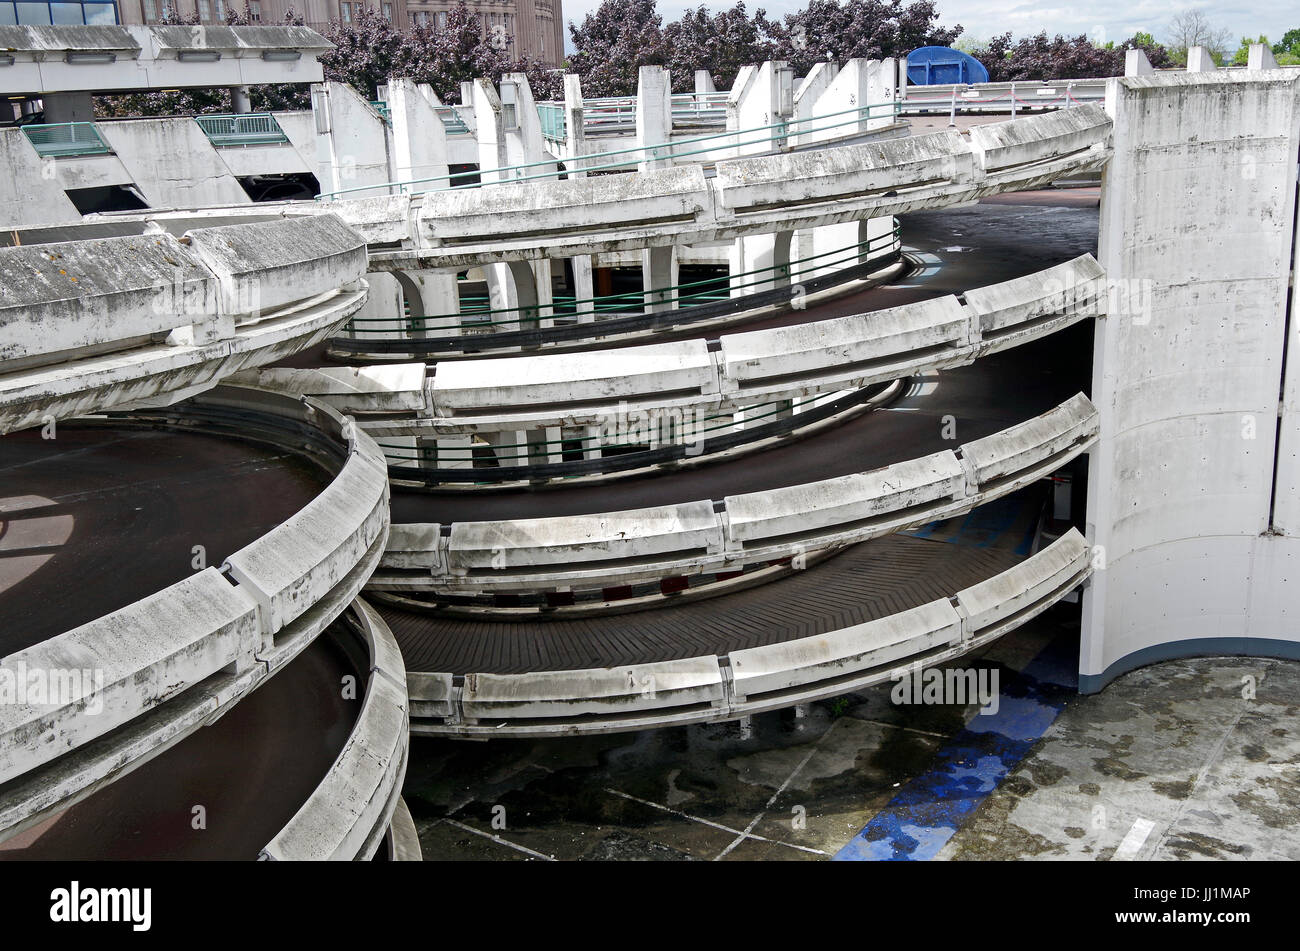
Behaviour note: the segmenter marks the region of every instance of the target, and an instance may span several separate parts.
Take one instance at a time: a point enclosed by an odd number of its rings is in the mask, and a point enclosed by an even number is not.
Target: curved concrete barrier
[[[696,166],[559,182],[511,183],[438,195],[387,209],[393,217],[384,223],[375,219],[383,207],[372,200],[357,209],[358,224],[403,243],[399,249],[373,249],[372,268],[421,266],[439,268],[473,266],[492,261],[566,257],[677,243],[694,243],[874,218],[964,202],[990,194],[1036,187],[1064,176],[1100,168],[1108,159],[1111,122],[1100,105],[1087,105],[988,126],[981,150],[954,131],[830,149],[720,161],[714,178],[706,179]],[[354,220],[347,200],[328,204],[346,221]],[[400,234],[413,209],[416,230]]]
[[[310,218],[266,221],[192,230],[179,239],[166,232],[0,249],[0,356],[6,372],[0,384],[0,433],[63,417],[175,401],[212,386],[234,371],[274,361],[330,337],[364,302],[367,253],[363,238],[333,215]]]
[[[68,687],[57,696],[0,705],[0,835],[11,835],[154,756],[223,712],[298,654],[348,606],[378,563],[388,536],[388,484],[382,459],[373,441],[327,405],[224,386],[199,398],[183,417],[188,425],[202,428],[204,407],[244,412],[246,420],[271,412],[346,447],[345,460],[331,483],[302,510],[267,535],[230,556],[222,571],[209,567],[145,599],[1,660],[0,667],[11,679],[29,671],[46,671]]]
[[[680,408],[697,414],[725,412],[763,403],[859,388],[919,372],[966,365],[982,355],[1038,339],[1080,320],[1105,315],[1107,296],[1105,275],[1090,254],[1032,274],[965,293],[965,303],[952,295],[887,309],[766,330],[721,335],[715,344],[697,340],[595,351],[440,363],[431,377],[421,365],[404,364],[313,370],[267,369],[241,374],[239,381],[284,392],[304,392],[358,415],[358,423],[374,436],[440,436],[561,426],[601,425],[617,413],[662,412]]]
[[[367,649],[369,668],[361,710],[351,735],[327,775],[285,827],[266,846],[258,858],[280,860],[367,860],[374,857],[394,821],[407,762],[409,742],[405,667],[397,644],[381,618],[359,598],[354,603],[358,631]]]
[[[1112,122],[1100,105],[1082,105],[987,126],[971,141],[952,131],[865,144],[719,161],[714,178],[705,178],[701,167],[689,166],[571,180],[504,183],[419,196],[398,196],[278,205],[257,210],[262,216],[336,214],[365,238],[371,249],[370,269],[463,268],[504,261],[567,257],[675,244],[695,244],[887,216],[963,203],[993,194],[1042,186],[1063,177],[1099,169],[1109,160]],[[93,223],[98,227],[159,218],[153,213],[105,216]]]
[[[737,571],[746,566],[859,542],[911,526],[958,515],[1048,475],[1091,446],[1098,436],[1098,412],[1080,393],[1038,417],[952,450],[866,472],[806,484],[673,506],[591,515],[436,525],[396,525],[380,566],[368,585],[372,590],[421,591],[448,594],[508,593],[599,588],[687,575]]]
[[[866,623],[770,645],[681,660],[613,668],[542,671],[514,675],[409,673],[413,732],[428,735],[516,737],[622,732],[661,726],[725,720],[847,693],[894,679],[912,669],[941,663],[982,645],[1047,609],[1085,580],[1091,572],[1091,552],[1084,537],[1073,528],[1049,547],[981,584],[903,612]]]

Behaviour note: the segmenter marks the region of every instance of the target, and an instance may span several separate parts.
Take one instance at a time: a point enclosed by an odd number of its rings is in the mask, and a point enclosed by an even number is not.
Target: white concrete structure
[[[58,418],[117,408],[172,402],[214,386],[227,374],[278,359],[330,336],[365,300],[366,249],[360,237],[334,216],[190,228],[178,239],[160,228],[133,236],[0,248],[0,355],[7,369],[0,383],[0,433]]]
[[[202,428],[204,407],[270,415],[293,421],[347,447],[345,463],[329,485],[297,514],[228,558],[220,570],[212,565],[149,597],[0,660],[5,670],[87,668],[104,671],[102,691],[83,683],[81,692],[52,703],[19,702],[0,706],[0,834],[7,838],[145,762],[220,715],[296,657],[350,604],[377,564],[389,534],[388,485],[378,448],[348,420],[323,404],[227,387],[199,397],[188,423]],[[388,791],[400,781],[405,746],[400,744],[384,752]],[[85,715],[91,701],[103,704],[97,716]],[[375,704],[396,701],[377,692]],[[359,729],[375,729],[365,719]]]
[[[408,675],[413,733],[485,737],[555,736],[637,730],[672,724],[727,720],[848,692],[889,680],[919,664],[927,666],[964,654],[1040,614],[1087,578],[1091,570],[1091,553],[1085,538],[1074,530],[1012,569],[945,599],[867,623],[815,636],[709,656],[625,667],[501,674],[412,672]]]
[[[1300,76],[1294,71],[1207,71],[1134,76],[1110,81],[1106,107],[1115,124],[1115,154],[1104,175],[1099,256],[1115,288],[1116,303],[1097,334],[1093,392],[1101,417],[1101,438],[1089,464],[1089,533],[1105,553],[1105,565],[1085,594],[1084,638],[1080,663],[1082,689],[1096,690],[1127,669],[1171,657],[1225,652],[1300,657],[1300,612],[1294,599],[1300,563],[1300,377],[1295,207],[1300,133]]]
[[[1097,438],[1097,411],[1081,393],[1048,412],[990,436],[923,458],[898,462],[881,469],[786,488],[726,497],[720,504],[707,499],[676,505],[609,513],[490,522],[464,521],[445,527],[435,523],[393,525],[388,551],[369,584],[370,589],[474,594],[559,590],[592,590],[671,577],[734,571],[746,566],[855,543],[965,512],[1049,475],[1091,446]]]

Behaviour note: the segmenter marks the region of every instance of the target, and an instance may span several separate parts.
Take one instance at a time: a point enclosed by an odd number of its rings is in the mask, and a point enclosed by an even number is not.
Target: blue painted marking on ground
[[[938,751],[929,771],[909,781],[867,825],[832,858],[838,861],[916,861],[933,859],[990,792],[1019,764],[1077,691],[1077,643],[1071,637],[1057,637],[1021,673],[1000,669],[1000,703],[996,714],[976,715]]]

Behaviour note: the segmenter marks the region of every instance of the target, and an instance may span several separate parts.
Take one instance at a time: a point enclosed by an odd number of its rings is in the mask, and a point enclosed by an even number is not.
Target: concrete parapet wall
[[[716,413],[771,401],[858,388],[916,372],[965,365],[984,352],[1020,344],[1105,312],[1104,277],[1090,254],[1023,278],[967,292],[964,306],[952,295],[884,310],[759,331],[721,335],[715,353],[701,340],[584,352],[444,362],[425,386],[422,406],[406,416],[361,421],[361,426],[378,435],[430,435],[523,430],[554,426],[602,425],[616,413],[673,410]],[[290,392],[305,392],[346,410],[377,412],[388,403],[398,365],[384,365],[385,373],[372,381],[361,373],[340,378],[339,371],[262,371],[258,384]],[[403,376],[406,400],[417,402],[416,375]]]
[[[162,229],[138,235],[0,248],[0,358],[5,375],[0,385],[0,433],[57,417],[185,397],[218,382],[224,374],[275,360],[330,334],[365,301],[365,241],[335,216],[269,220],[193,230],[178,239]]]
[[[1051,473],[1088,448],[1097,437],[1097,411],[1081,393],[1047,413],[995,435],[948,451],[863,473],[797,486],[727,497],[720,505],[706,500],[675,506],[581,516],[398,527],[395,547],[386,553],[369,587],[379,590],[412,590],[461,593],[531,591],[548,588],[589,589],[687,574],[737,570],[744,566],[863,541],[906,527],[956,515]]]
[[[0,838],[22,829],[50,810],[77,800],[99,785],[146,760],[219,714],[288,662],[344,610],[375,567],[388,536],[388,484],[381,456],[373,441],[328,406],[229,386],[200,399],[254,413],[274,413],[348,442],[348,459],[330,484],[306,508],[270,534],[230,556],[229,574],[208,568],[141,601],[0,661],[6,678],[22,670],[85,671],[91,674],[92,690],[74,690],[45,703],[42,697],[0,706]]]
[[[325,215],[306,220],[286,220],[196,229],[186,233],[192,251],[219,280],[223,312],[234,314],[259,313],[333,290],[364,277],[367,260],[365,240],[336,216]]]
[[[399,799],[408,756],[409,732],[406,672],[397,643],[380,617],[360,599],[353,604],[371,662],[361,709],[351,735],[327,775],[286,826],[263,849],[261,858],[280,860],[368,860],[373,858],[385,834]]]
[[[726,720],[840,694],[900,677],[913,669],[949,661],[1034,617],[1082,583],[1091,571],[1087,541],[1074,529],[1050,546],[981,585],[876,621],[769,645],[732,651],[728,654],[613,668],[541,671],[515,675],[468,673],[460,690],[450,674],[408,673],[413,733],[470,737],[543,736],[632,731],[659,726]]]

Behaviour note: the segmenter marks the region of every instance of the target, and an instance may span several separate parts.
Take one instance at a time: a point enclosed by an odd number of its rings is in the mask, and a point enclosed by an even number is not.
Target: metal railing
[[[731,157],[745,157],[765,153],[737,151],[734,156],[728,152],[756,145],[772,150],[781,150],[791,136],[803,136],[834,129],[842,130],[839,135],[850,136],[855,132],[848,127],[857,126],[881,115],[898,116],[900,102],[891,100],[883,103],[872,103],[824,115],[784,119],[762,126],[740,130],[733,130],[645,145],[490,169],[480,169],[479,176],[493,174],[492,180],[467,187],[479,187],[484,184],[513,183],[540,180],[557,180],[561,174],[614,170],[633,171],[639,162],[647,159],[659,161],[708,156],[697,160],[709,162]],[[316,200],[327,201],[343,196],[382,189],[396,189],[396,194],[421,194],[451,190],[469,174],[461,172],[426,178],[351,187],[321,194]],[[449,183],[443,187],[417,187],[441,182]],[[687,148],[701,143],[714,143],[701,148]],[[561,162],[566,166],[563,172],[556,167]],[[612,161],[603,161],[614,156],[622,156]],[[523,174],[535,169],[542,171]]]
[[[1085,79],[1087,80],[1033,81],[973,84],[950,84],[906,87],[902,92],[901,108],[904,114],[951,112],[1008,112],[1014,117],[1021,109],[1056,109],[1091,103],[1104,103],[1106,79]]]
[[[792,269],[823,272],[828,269],[851,268],[901,249],[901,225],[895,218],[889,231],[848,247],[834,249],[748,271],[725,274],[662,288],[636,290],[584,299],[557,296],[551,304],[527,307],[497,308],[482,306],[483,298],[464,297],[458,313],[420,316],[352,317],[343,329],[357,337],[371,334],[453,332],[458,333],[468,328],[491,333],[498,327],[512,329],[540,324],[543,320],[596,321],[641,313],[649,306],[673,305],[682,310],[730,298],[738,291],[754,293],[774,281],[790,280]],[[542,314],[541,309],[548,309],[552,313]]]
[[[446,135],[470,135],[470,129],[453,106],[445,105],[434,109],[442,119]]]
[[[567,137],[567,127],[564,108],[563,104],[546,102],[540,102],[537,106],[541,129],[543,138],[562,143]]]
[[[233,147],[288,143],[288,139],[272,114],[248,113],[244,114],[196,116],[195,120],[215,147]]]
[[[108,154],[111,150],[100,136],[95,124],[90,122],[74,122],[57,124],[24,126],[23,131],[40,157],[66,157]]]

